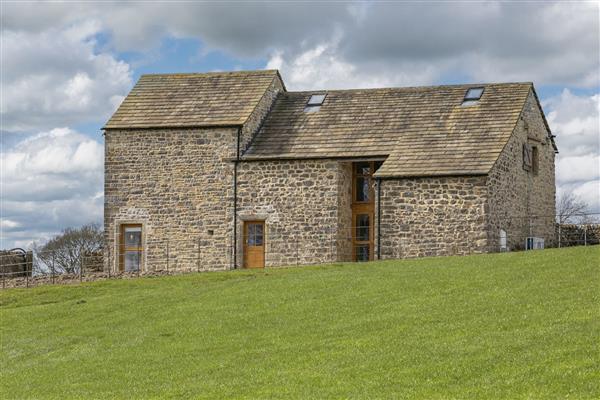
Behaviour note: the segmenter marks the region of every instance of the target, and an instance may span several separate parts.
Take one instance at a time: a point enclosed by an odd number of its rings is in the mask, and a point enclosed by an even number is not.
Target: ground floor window
[[[121,224],[119,243],[119,270],[126,272],[134,272],[140,270],[143,253],[142,236],[142,224]]]

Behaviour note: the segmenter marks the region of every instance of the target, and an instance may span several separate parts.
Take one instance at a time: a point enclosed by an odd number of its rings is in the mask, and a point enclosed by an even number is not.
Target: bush
[[[78,228],[67,228],[60,234],[51,239],[41,247],[36,246],[37,257],[48,267],[54,266],[55,271],[59,272],[72,273],[76,272],[79,268],[83,256],[101,251],[104,243],[104,237],[103,232],[98,224],[88,224]]]

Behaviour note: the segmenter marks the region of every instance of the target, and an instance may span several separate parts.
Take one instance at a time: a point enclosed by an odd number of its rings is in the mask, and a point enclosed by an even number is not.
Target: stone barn
[[[557,150],[532,83],[503,83],[346,90],[287,91],[278,70],[143,75],[104,128],[105,136],[105,229],[108,246],[106,267],[115,270],[224,269],[488,252],[523,248],[528,237],[541,238],[550,246],[554,238],[555,191],[554,157]]]

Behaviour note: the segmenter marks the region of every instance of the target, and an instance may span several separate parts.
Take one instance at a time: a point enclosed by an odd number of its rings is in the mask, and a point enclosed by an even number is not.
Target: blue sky
[[[2,99],[1,116],[2,188],[0,248],[31,245],[33,241],[42,242],[64,228],[102,220],[103,188],[103,145],[101,127],[141,74],[273,68],[279,69],[289,90],[429,85],[474,82],[533,81],[558,144],[557,177],[558,193],[571,192],[588,203],[591,211],[600,211],[600,53],[599,5],[594,2],[418,2],[404,3],[380,2],[224,2],[216,3],[164,2],[88,2],[50,3],[2,1]]]

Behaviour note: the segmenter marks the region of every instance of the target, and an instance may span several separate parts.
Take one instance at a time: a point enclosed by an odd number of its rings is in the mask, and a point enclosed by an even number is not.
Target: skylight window
[[[321,106],[323,103],[326,96],[326,94],[313,94],[309,99],[304,109],[304,111],[310,113],[319,111]]]
[[[469,88],[466,93],[462,104],[463,106],[467,106],[477,104],[481,97],[484,91],[484,87],[478,87],[474,88]]]
[[[326,96],[325,94],[312,94],[307,104],[309,106],[318,106],[322,105],[324,100]]]

